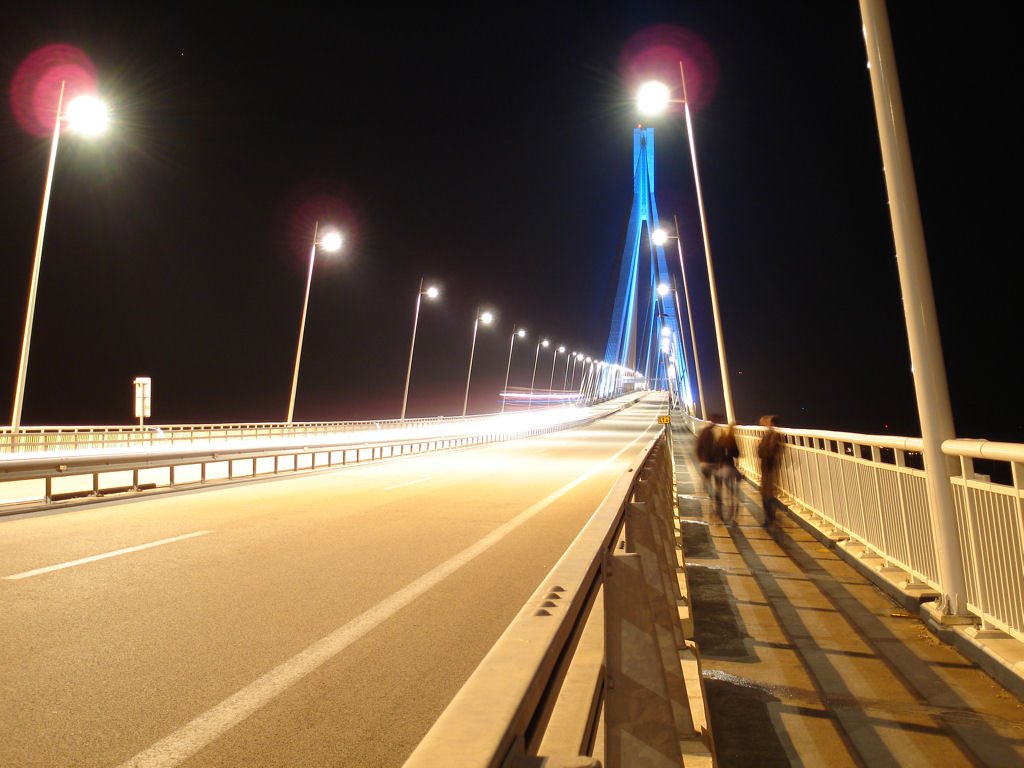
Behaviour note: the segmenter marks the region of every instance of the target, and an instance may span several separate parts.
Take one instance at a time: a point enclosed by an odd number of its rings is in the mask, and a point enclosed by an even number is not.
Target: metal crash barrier
[[[572,544],[405,763],[405,768],[546,766],[552,768],[659,766],[679,768],[684,762],[711,765],[711,743],[704,709],[699,666],[689,615],[685,576],[678,539],[671,447],[664,431],[641,451]]]

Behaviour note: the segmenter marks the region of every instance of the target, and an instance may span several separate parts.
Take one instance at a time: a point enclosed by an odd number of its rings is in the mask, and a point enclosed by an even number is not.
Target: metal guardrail
[[[897,567],[909,575],[908,585],[926,587],[941,593],[931,513],[926,491],[921,439],[811,430],[779,429],[786,440],[779,475],[779,489],[787,502],[816,516],[882,560],[880,567]],[[976,440],[945,440],[942,451],[960,471],[952,470],[950,480],[955,506],[967,587],[967,609],[977,616],[983,630],[998,630],[1024,642],[1024,445]],[[736,432],[741,451],[739,469],[756,483],[761,478],[755,450],[764,428],[737,425]],[[985,475],[976,471],[977,462],[987,463]]]
[[[406,768],[500,768],[535,766],[629,768],[639,766],[681,766],[683,750],[705,754],[710,765],[710,745],[702,705],[696,719],[690,701],[704,701],[691,625],[680,616],[686,614],[685,577],[674,531],[675,492],[671,453],[664,430],[640,452],[632,468],[623,474],[573,543],[404,764]]]
[[[175,447],[174,442],[189,442],[183,435],[151,446],[109,447],[104,451],[83,449],[59,455],[50,450],[37,455],[8,455],[0,459],[0,514],[22,512],[28,507],[129,493],[194,486],[212,482],[264,477],[283,473],[326,468],[522,438],[589,424],[635,402],[638,397],[622,397],[600,409],[580,409],[574,418],[547,419],[544,415],[525,427],[511,415],[450,420],[443,424],[422,419],[417,437],[394,433],[392,437],[378,440],[345,439],[345,435],[359,434],[347,430],[338,435],[319,429],[292,441],[279,434],[258,443],[255,429],[236,444],[206,435],[188,447]],[[215,431],[233,432],[222,424]]]
[[[100,451],[115,448],[150,448],[183,444],[226,442],[237,440],[305,440],[355,432],[403,429],[433,430],[441,426],[475,425],[493,416],[475,416],[471,417],[444,417],[411,419],[286,423],[195,424],[100,426],[46,426],[22,427],[13,435],[8,427],[0,427],[0,454],[65,451],[72,452],[91,450]]]
[[[211,482],[254,478],[382,460],[419,453],[453,449],[522,438],[586,424],[602,417],[603,413],[570,422],[562,422],[515,430],[498,430],[458,435],[439,435],[393,440],[330,443],[314,445],[303,443],[282,443],[270,446],[213,449],[199,448],[149,451],[143,454],[83,454],[57,457],[12,458],[0,462],[0,513],[22,511],[27,504],[49,505],[84,498],[204,485]]]

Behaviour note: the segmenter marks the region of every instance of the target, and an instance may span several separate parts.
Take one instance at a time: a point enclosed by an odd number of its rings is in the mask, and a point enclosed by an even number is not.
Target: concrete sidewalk
[[[775,530],[765,530],[757,489],[743,481],[740,512],[734,524],[725,526],[711,508],[696,465],[692,436],[680,429],[673,432],[683,550],[696,643],[700,655],[711,735],[719,766],[1024,766],[1024,704],[978,665],[931,633],[919,617],[897,602],[790,515],[782,515]]]

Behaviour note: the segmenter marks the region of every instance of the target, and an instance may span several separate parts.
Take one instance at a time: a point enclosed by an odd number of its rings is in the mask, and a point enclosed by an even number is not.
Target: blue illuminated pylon
[[[644,375],[652,388],[666,389],[687,403],[691,402],[683,341],[675,302],[671,295],[659,297],[658,284],[675,285],[668,270],[663,247],[652,242],[650,234],[660,227],[654,190],[654,129],[640,126],[633,131],[633,156],[634,178],[632,206],[627,229],[605,358],[605,362],[614,363]]]

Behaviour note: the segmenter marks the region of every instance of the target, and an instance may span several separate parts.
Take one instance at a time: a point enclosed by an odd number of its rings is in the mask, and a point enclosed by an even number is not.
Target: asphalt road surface
[[[567,547],[617,479],[658,429],[657,416],[665,409],[660,400],[640,403],[587,427],[502,444],[125,501],[97,504],[79,509],[0,518],[0,766],[368,766],[400,766]]]

